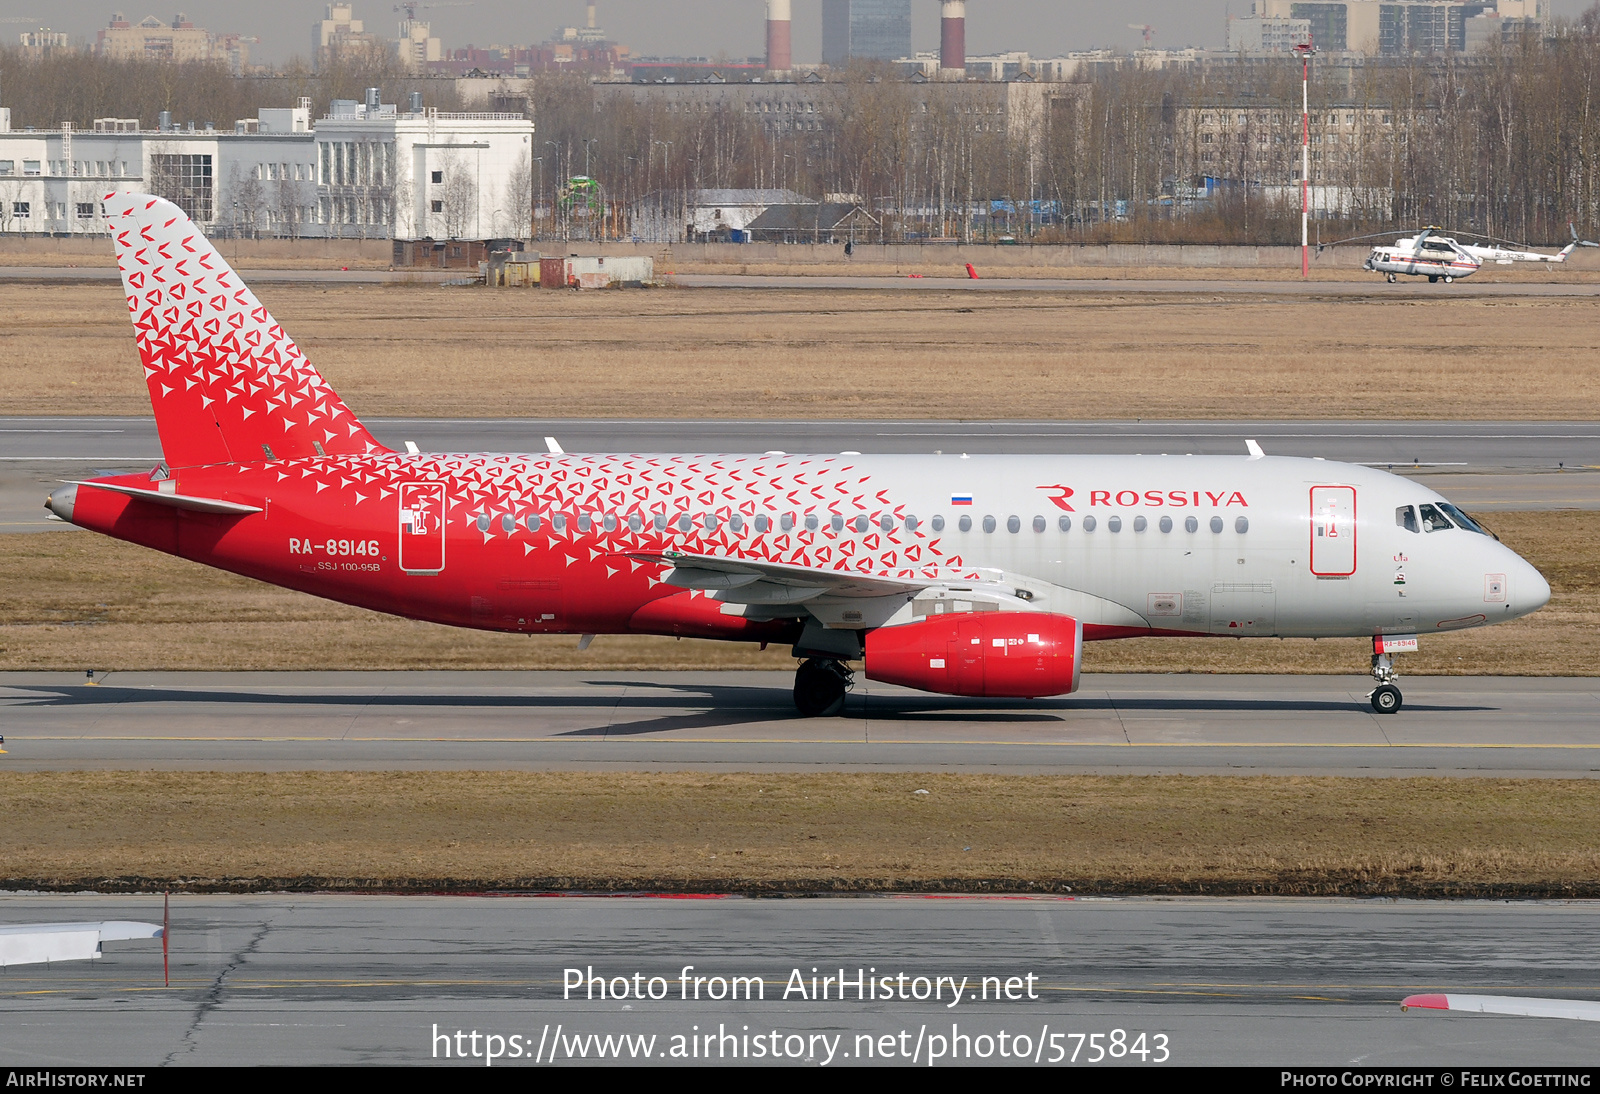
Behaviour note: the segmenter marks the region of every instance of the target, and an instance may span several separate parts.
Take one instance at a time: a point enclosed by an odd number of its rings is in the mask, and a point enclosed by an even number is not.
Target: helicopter
[[[1399,275],[1426,276],[1430,283],[1450,282],[1477,272],[1486,263],[1509,265],[1517,262],[1564,263],[1578,247],[1600,247],[1597,243],[1580,240],[1574,225],[1569,224],[1572,242],[1555,255],[1494,245],[1510,242],[1486,237],[1487,243],[1462,243],[1453,237],[1440,234],[1445,230],[1437,226],[1425,227],[1414,236],[1400,238],[1392,243],[1376,245],[1362,266],[1366,270],[1384,274],[1388,283],[1394,283]],[[1376,237],[1369,235],[1335,242],[1347,243]],[[1335,244],[1318,244],[1318,251]]]

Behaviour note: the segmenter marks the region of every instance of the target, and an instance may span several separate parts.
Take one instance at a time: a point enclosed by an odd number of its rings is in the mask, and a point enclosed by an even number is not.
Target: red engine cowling
[[[1073,693],[1078,688],[1083,636],[1082,624],[1074,618],[1056,614],[1013,612],[976,612],[932,617],[916,623],[877,629],[867,634],[865,654],[866,672],[870,679],[938,693],[976,697],[1008,697],[1033,698]]]

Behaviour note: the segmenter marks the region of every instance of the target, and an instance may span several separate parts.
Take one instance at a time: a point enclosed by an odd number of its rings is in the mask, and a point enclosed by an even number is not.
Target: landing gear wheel
[[[1437,283],[1440,278],[1436,275],[1429,275],[1428,279],[1430,283]]]
[[[1454,279],[1453,275],[1446,275],[1443,279],[1446,284],[1452,284]]]
[[[1380,714],[1390,714],[1398,712],[1401,708],[1403,700],[1400,690],[1392,684],[1382,684],[1371,693],[1370,700],[1374,711]]]
[[[1395,273],[1391,272],[1386,275],[1386,279],[1389,284],[1393,284],[1396,283],[1397,277]]]
[[[852,672],[840,661],[822,658],[815,658],[803,662],[797,671],[793,695],[796,708],[803,717],[829,717],[838,715],[842,709],[846,694],[852,682]]]

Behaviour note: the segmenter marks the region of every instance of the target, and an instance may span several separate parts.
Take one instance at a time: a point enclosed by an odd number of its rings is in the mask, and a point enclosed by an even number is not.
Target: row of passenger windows
[[[1445,502],[1422,504],[1418,506],[1407,505],[1396,508],[1396,525],[1414,533],[1423,532],[1428,533],[1450,530],[1456,528],[1487,535],[1487,531],[1457,507]]]
[[[701,516],[633,513],[624,519],[615,514],[603,514],[597,523],[606,533],[615,532],[623,523],[630,532],[643,532],[647,521],[655,531],[689,533],[697,527],[716,533],[723,519],[710,512]],[[757,533],[767,533],[775,528],[788,533],[796,528],[797,514],[785,513],[775,520],[763,513],[749,522]],[[833,532],[843,532],[847,526],[856,533],[866,533],[873,524],[865,514],[848,519],[841,514],[826,514],[828,525]],[[576,516],[576,530],[584,535],[595,530],[596,518],[587,512]],[[811,533],[821,530],[823,515],[808,513],[803,516],[803,528]],[[742,534],[748,521],[736,513],[725,519],[730,531]],[[555,533],[566,533],[569,519],[564,513],[548,518]],[[525,517],[523,523],[529,532],[540,532],[545,518],[535,514]],[[876,523],[883,532],[892,532],[898,527],[896,518],[885,513]],[[1109,516],[1104,523],[1108,531],[1115,533],[1123,531],[1124,521],[1120,515]],[[1097,516],[1083,515],[1080,526],[1083,532],[1094,532],[1100,526]],[[508,513],[498,519],[503,532],[515,532],[519,521]],[[1131,527],[1137,534],[1149,530],[1149,519],[1141,514],[1132,518]],[[1177,526],[1170,515],[1162,515],[1156,525],[1162,533],[1172,533]],[[1030,523],[1033,533],[1044,533],[1050,525],[1046,517],[1035,515]],[[1006,519],[1005,528],[1011,534],[1022,532],[1022,518],[1014,514]],[[1070,532],[1075,524],[1071,515],[1060,515],[1055,522],[1060,532]],[[1193,514],[1184,518],[1183,529],[1190,534],[1201,529],[1200,520]],[[1211,516],[1208,525],[1211,533],[1221,534],[1227,525],[1221,516]],[[998,520],[987,514],[981,521],[982,531],[991,534],[997,531]],[[957,522],[957,530],[970,533],[974,523],[971,515],[962,515]],[[933,532],[943,532],[946,528],[945,517],[936,514],[928,524]],[[908,532],[915,532],[922,526],[916,515],[905,516],[903,525]],[[481,514],[477,519],[478,530],[488,532],[494,523],[490,514]],[[1241,515],[1234,520],[1234,530],[1241,535],[1249,531],[1249,519]]]

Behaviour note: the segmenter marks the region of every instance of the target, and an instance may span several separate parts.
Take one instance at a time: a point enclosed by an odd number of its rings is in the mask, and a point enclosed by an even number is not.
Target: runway
[[[0,980],[7,1020],[0,1028],[0,1065],[100,1066],[462,1063],[483,1067],[484,1035],[500,1036],[501,1066],[558,1063],[606,1050],[590,1035],[630,1035],[606,1062],[850,1065],[1050,1064],[1086,1066],[1111,1041],[1129,1049],[1105,1064],[1361,1065],[1528,1066],[1543,1071],[1600,1063],[1593,1027],[1585,1022],[1399,1010],[1401,997],[1423,991],[1600,999],[1600,908],[1588,902],[1424,902],[1239,899],[822,898],[785,900],[534,897],[278,896],[173,898],[171,988],[164,988],[158,941],[108,943],[102,961],[12,968]],[[161,922],[161,897],[0,895],[0,923],[123,918]],[[895,998],[810,998],[812,969],[822,977],[890,976]],[[569,968],[599,977],[627,977],[628,1000],[563,998]],[[710,1001],[714,977],[758,980],[750,1001]],[[901,999],[945,976],[964,986],[959,1003],[943,979],[939,998]],[[684,999],[684,968],[705,979],[700,1000]],[[705,1034],[689,1060],[669,1055]],[[456,1030],[468,1059],[454,1059]],[[1012,999],[996,999],[1013,976]]]
[[[1108,276],[1102,279],[1063,279],[990,276],[973,279],[958,276],[944,277],[796,276],[733,274],[677,274],[670,279],[679,286],[698,289],[911,291],[1018,292],[1100,295],[1212,295],[1290,297],[1299,299],[1334,298],[1409,299],[1542,297],[1583,298],[1600,296],[1600,284],[1564,282],[1502,282],[1470,280],[1449,285],[1429,283],[1426,279],[1406,279],[1390,286],[1379,276],[1349,281],[1255,280],[1230,278],[1220,269],[1217,277],[1168,280]]]
[[[792,713],[790,672],[657,672],[111,673],[89,687],[80,673],[0,673],[0,723],[6,728],[0,770],[549,770],[938,771],[1076,774],[1299,774],[1369,776],[1600,777],[1600,682],[1590,679],[1403,677],[1406,705],[1398,715],[1377,717],[1364,700],[1372,685],[1365,676],[1089,675],[1074,696],[1044,700],[970,700],[925,694],[859,679],[841,717],[803,720]]]
[[[399,450],[412,440],[424,451],[545,451],[544,438],[553,436],[570,452],[820,452],[915,453],[919,452],[1131,454],[1144,453],[1243,454],[1245,439],[1257,439],[1269,453],[1373,464],[1412,476],[1473,511],[1571,508],[1600,509],[1600,427],[1593,422],[1359,421],[1072,421],[828,420],[806,421],[721,420],[421,419],[373,418],[364,420],[383,442]],[[63,480],[148,469],[160,462],[161,451],[153,419],[96,417],[0,417],[0,531],[48,531],[66,527],[45,517],[42,499]]]

